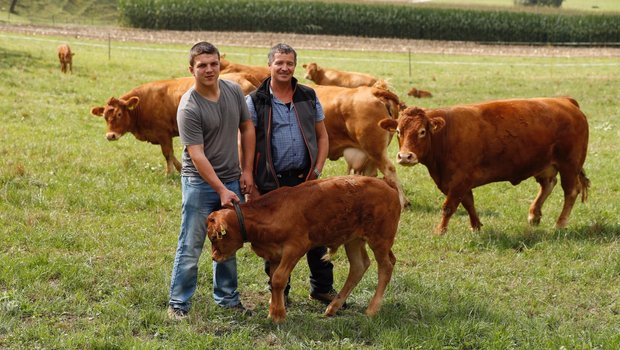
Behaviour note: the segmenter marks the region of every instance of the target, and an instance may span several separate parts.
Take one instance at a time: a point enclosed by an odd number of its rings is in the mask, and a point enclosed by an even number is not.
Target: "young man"
[[[252,172],[255,142],[255,131],[240,87],[233,83],[219,79],[220,67],[220,54],[216,47],[206,42],[199,42],[190,49],[189,71],[195,79],[195,85],[181,97],[177,113],[177,120],[181,141],[184,146],[182,161],[181,181],[182,191],[182,221],[172,273],[168,314],[171,319],[186,319],[191,305],[190,300],[196,289],[198,264],[206,236],[206,219],[209,214],[227,203],[238,202],[254,188]],[[213,297],[219,306],[244,310],[237,291],[236,256],[222,263],[213,262]],[[240,130],[242,154],[241,167],[238,155],[237,137]]]
[[[319,178],[328,154],[328,137],[324,122],[324,114],[320,103],[313,89],[297,83],[297,79],[293,77],[297,62],[297,54],[293,48],[285,44],[277,44],[268,53],[268,64],[271,74],[258,89],[245,98],[256,130],[256,146],[254,178],[259,193],[255,193],[248,198],[269,192],[281,186],[295,186],[305,181]],[[333,263],[320,259],[326,254],[326,247],[317,247],[306,253],[310,271],[310,298],[329,304],[337,293],[333,288]],[[265,272],[271,276],[269,263],[265,261]],[[288,300],[290,285],[285,287],[285,300]]]

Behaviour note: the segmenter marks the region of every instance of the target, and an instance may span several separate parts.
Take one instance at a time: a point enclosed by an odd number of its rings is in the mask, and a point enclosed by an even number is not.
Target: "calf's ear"
[[[307,64],[302,64],[303,69],[304,68],[307,68]]]
[[[398,122],[396,120],[387,118],[386,119],[382,119],[378,124],[380,127],[390,132],[395,132],[398,126]]]
[[[442,117],[438,117],[436,118],[432,118],[430,121],[431,127],[431,131],[432,133],[436,133],[442,129],[445,125],[445,119],[441,118]]]
[[[91,114],[95,116],[103,116],[104,108],[105,107],[93,107],[91,110]]]

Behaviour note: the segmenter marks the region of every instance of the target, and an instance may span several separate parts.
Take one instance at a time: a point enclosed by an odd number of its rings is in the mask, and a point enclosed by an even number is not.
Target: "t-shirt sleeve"
[[[257,115],[253,101],[251,95],[247,95],[245,98],[246,103],[253,123],[256,128],[257,122]]]
[[[317,123],[323,121],[325,118],[323,109],[317,95],[316,102],[316,113],[315,122]]]
[[[179,130],[179,134],[181,141],[182,145],[195,145],[204,143],[202,127],[202,124],[199,116],[190,109],[186,108],[179,108],[177,112],[177,122]]]
[[[241,123],[247,120],[251,119],[251,116],[242,91],[239,85],[238,87],[238,84],[235,88],[238,98],[238,102],[240,106],[240,123]]]

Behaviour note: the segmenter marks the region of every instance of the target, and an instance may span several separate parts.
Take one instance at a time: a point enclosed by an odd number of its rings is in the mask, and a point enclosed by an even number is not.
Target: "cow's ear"
[[[103,116],[104,108],[105,107],[93,107],[91,110],[91,114],[95,116]]]
[[[138,105],[139,101],[139,97],[135,96],[133,96],[128,100],[126,101],[126,105],[129,110],[132,110]]]
[[[442,129],[445,125],[445,119],[441,118],[442,117],[438,117],[436,118],[432,118],[430,121],[431,127],[431,131],[432,133],[436,133]]]
[[[390,132],[395,132],[398,126],[398,122],[396,120],[387,118],[386,119],[382,119],[378,124],[380,127]]]
[[[307,68],[307,64],[302,64],[303,69],[304,68]]]

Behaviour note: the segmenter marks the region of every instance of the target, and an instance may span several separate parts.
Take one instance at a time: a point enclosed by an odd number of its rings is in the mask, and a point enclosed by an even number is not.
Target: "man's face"
[[[290,82],[293,76],[295,69],[296,65],[295,61],[295,57],[293,53],[281,53],[275,52],[273,62],[269,66],[270,71],[272,80],[276,82]]]
[[[195,78],[197,83],[206,86],[214,86],[217,82],[220,72],[220,63],[217,54],[202,54],[194,57],[194,65],[189,68],[190,72]]]

